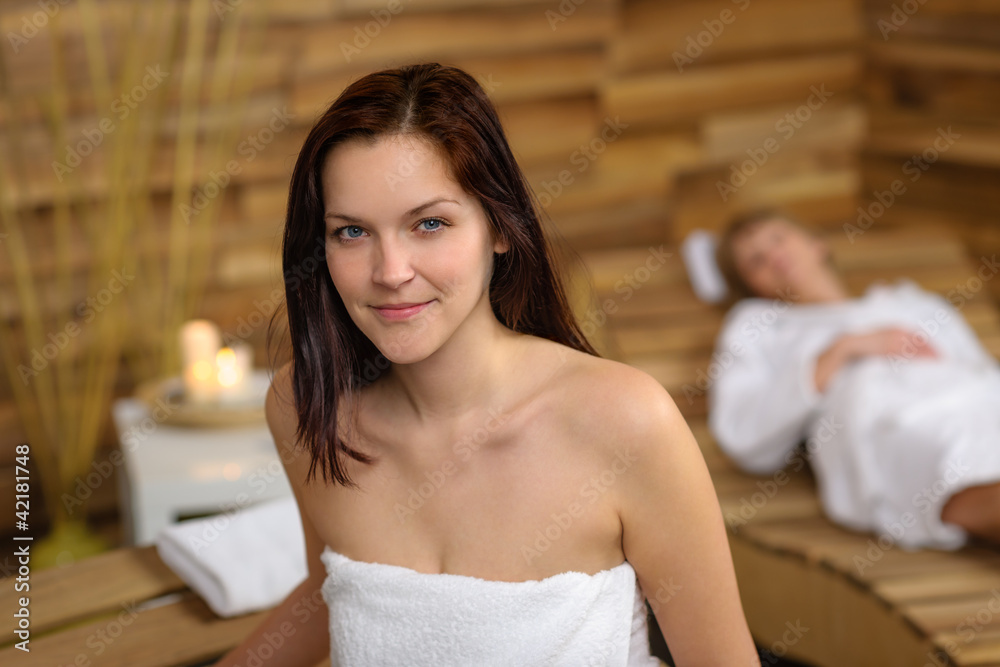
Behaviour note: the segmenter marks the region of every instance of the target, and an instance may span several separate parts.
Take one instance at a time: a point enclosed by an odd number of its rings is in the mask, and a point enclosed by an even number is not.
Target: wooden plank
[[[699,125],[706,155],[705,164],[724,165],[745,160],[767,146],[772,147],[763,154],[768,156],[780,150],[784,152],[831,150],[859,150],[867,134],[867,111],[860,101],[846,97],[842,99],[834,98],[810,114],[807,120],[800,122],[793,114],[794,124],[788,122],[787,115],[795,113],[797,105],[793,102],[764,108],[709,114],[700,119]]]
[[[105,611],[117,610],[123,602],[141,601],[186,588],[184,582],[158,558],[154,545],[132,550],[115,550],[79,561],[68,569],[52,568],[33,572],[31,578],[31,626],[33,632],[41,632],[71,621]],[[0,608],[15,609],[18,595],[13,586],[5,586],[0,592]],[[17,621],[8,615],[2,620],[4,637],[12,636]]]
[[[767,647],[776,645],[787,651],[788,658],[823,667],[910,667],[923,664],[934,645],[905,620],[869,593],[828,569],[817,567],[795,555],[762,548],[742,534],[729,538],[748,623],[757,643]],[[810,630],[790,635],[786,634],[796,623]],[[747,533],[768,525],[758,524],[746,528]],[[783,642],[782,637],[795,638],[795,642]]]
[[[589,142],[600,128],[601,122],[596,102],[592,97],[576,97],[535,103],[518,103],[506,104],[499,108],[499,115],[515,158],[520,166],[527,172],[534,165],[553,161],[568,165],[571,155],[583,145]]]
[[[873,590],[879,595],[893,604],[940,598],[957,597],[985,590],[992,590],[1000,587],[1000,571],[996,568],[997,562],[967,563],[960,569],[949,572],[936,572],[919,575],[915,574],[909,577],[881,580],[873,584]]]
[[[956,633],[960,631],[960,627],[966,619],[975,619],[982,610],[1000,606],[997,592],[993,590],[982,590],[977,592],[961,596],[901,604],[899,608],[906,617],[924,632],[936,636],[943,633]],[[991,628],[1000,626],[1000,616],[994,614],[993,618],[984,618],[977,624]]]
[[[458,10],[440,13],[399,12],[383,27],[377,23],[366,32],[367,21],[363,18],[319,22],[300,30],[301,56],[294,64],[294,76],[311,76],[352,66],[371,70],[400,63],[466,57],[535,52],[543,44],[548,48],[574,48],[605,44],[615,28],[615,4],[606,0],[590,0],[577,8],[569,17],[555,10],[554,29],[545,13],[534,7],[515,7],[505,11]],[[428,39],[429,35],[446,35],[447,39]]]
[[[181,594],[181,600],[172,603],[148,607],[128,603],[116,612],[81,625],[77,625],[31,639],[31,652],[25,653],[11,646],[0,650],[0,663],[28,667],[45,667],[80,664],[78,656],[99,667],[172,667],[213,659],[235,646],[261,622],[268,612],[263,611],[230,618],[220,618],[195,594],[189,591]],[[32,598],[33,606],[38,598]]]
[[[529,102],[564,97],[577,97],[595,94],[597,83],[604,76],[605,59],[601,48],[594,46],[538,52],[479,56],[462,54],[457,54],[447,62],[460,67],[476,78],[497,105],[519,102]],[[306,118],[313,118],[332,103],[339,93],[350,83],[371,71],[374,67],[369,63],[355,64],[299,78],[290,94],[290,106],[293,113]]]
[[[939,572],[953,572],[970,566],[1000,566],[1000,554],[981,548],[968,547],[957,552],[931,549],[908,551],[902,549],[874,550],[869,554],[867,550],[860,553],[852,551],[829,554],[827,561],[837,570],[847,573],[854,579],[864,582],[870,582],[927,575]]]
[[[947,151],[938,153],[939,159],[945,162],[996,168],[1000,166],[1000,125],[966,121],[962,118],[948,117],[933,113],[909,113],[893,108],[883,108],[870,111],[871,132],[866,149],[874,153],[905,158],[920,156],[927,150],[929,156],[933,156],[935,141],[942,145],[939,132],[950,127],[961,135]]]
[[[556,227],[577,252],[584,252],[615,247],[658,245],[666,240],[667,231],[665,222],[668,218],[669,209],[665,198],[659,195],[651,197],[637,197],[614,206],[610,209],[604,207],[551,213],[546,212]],[[622,229],[627,230],[627,234],[622,234]]]
[[[870,39],[866,46],[867,55],[875,65],[884,65],[903,66],[927,71],[940,70],[952,70],[991,74],[1000,73],[1000,52],[989,47],[918,40],[895,39],[891,40]]]
[[[707,112],[742,108],[758,104],[774,104],[780,101],[805,104],[810,96],[815,94],[811,87],[825,86],[828,93],[836,95],[858,88],[862,60],[852,52],[831,55],[805,56],[780,60],[762,60],[738,64],[716,65],[682,73],[670,72],[622,77],[605,83],[602,99],[607,114],[621,116],[624,121],[645,124],[660,124],[696,118]]]
[[[726,0],[708,0],[666,3],[655,0],[625,3],[622,14],[623,31],[613,43],[610,56],[617,73],[661,68],[682,71],[721,60],[792,51],[814,51],[857,43],[863,34],[861,17],[857,3],[850,0],[821,0],[805,3],[788,0],[756,0],[752,3]]]

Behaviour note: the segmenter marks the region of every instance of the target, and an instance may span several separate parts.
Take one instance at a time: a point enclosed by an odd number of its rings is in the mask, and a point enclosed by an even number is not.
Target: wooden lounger
[[[607,355],[646,370],[665,385],[688,420],[706,456],[730,533],[730,542],[749,625],[757,643],[779,655],[825,667],[921,667],[925,665],[1000,666],[1000,551],[975,545],[956,552],[929,550],[908,553],[898,548],[880,549],[875,535],[850,532],[824,519],[808,467],[787,476],[753,477],[738,470],[716,446],[706,426],[704,375],[709,369],[713,344],[724,314],[720,308],[700,303],[690,289],[679,253],[656,271],[640,271],[651,253],[649,247],[584,254],[601,305],[614,300],[613,308],[602,307],[609,321],[596,334]],[[960,242],[942,229],[871,229],[852,245],[840,229],[828,233],[834,257],[850,289],[858,295],[873,280],[909,277],[925,288],[945,295],[962,285],[971,296],[960,309],[991,353],[1000,357],[1000,314],[975,278],[982,261],[968,257]],[[620,287],[624,276],[646,280],[630,293]]]
[[[68,567],[42,570],[30,573],[30,653],[16,648],[15,619],[7,612],[0,622],[4,642],[0,651],[0,664],[22,667],[167,667],[210,664],[239,643],[260,622],[267,612],[259,612],[232,618],[220,618],[164,564],[152,546],[116,550],[80,561]],[[18,594],[6,579],[0,595],[0,609],[16,610]]]

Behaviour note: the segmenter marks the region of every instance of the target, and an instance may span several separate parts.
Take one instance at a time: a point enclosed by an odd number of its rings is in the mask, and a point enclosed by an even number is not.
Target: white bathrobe
[[[970,486],[1000,481],[1000,364],[984,349],[961,315],[948,301],[905,280],[893,285],[875,284],[860,298],[838,304],[797,304],[793,301],[749,299],[736,304],[725,319],[708,374],[709,426],[721,448],[748,472],[771,474],[790,464],[802,466],[795,448],[802,441],[815,474],[822,505],[830,518],[850,528],[878,533],[881,546],[960,548],[969,537],[960,527],[940,521],[940,510],[953,493]],[[851,362],[840,369],[821,395],[814,385],[816,358],[842,334],[867,332],[892,325],[921,333],[940,356],[936,359],[918,358],[909,351],[899,356],[872,356]]]

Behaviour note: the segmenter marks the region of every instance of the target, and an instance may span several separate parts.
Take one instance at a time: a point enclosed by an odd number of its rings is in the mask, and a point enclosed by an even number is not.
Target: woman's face
[[[775,218],[754,225],[733,240],[733,259],[737,270],[747,285],[756,295],[768,298],[795,298],[802,293],[810,293],[812,285],[821,278],[820,273],[826,269],[826,248],[823,243],[799,227],[779,218]]]
[[[414,363],[434,353],[473,314],[492,316],[488,297],[494,252],[506,252],[507,246],[493,242],[485,212],[477,199],[465,192],[453,178],[446,158],[440,150],[423,138],[412,135],[381,137],[373,145],[362,139],[351,140],[335,147],[327,156],[322,175],[326,233],[326,256],[331,278],[355,324],[392,363]]]

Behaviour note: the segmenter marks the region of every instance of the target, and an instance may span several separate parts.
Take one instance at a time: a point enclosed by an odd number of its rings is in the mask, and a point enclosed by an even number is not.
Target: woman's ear
[[[494,246],[494,252],[498,254],[502,254],[507,252],[510,247],[509,241],[501,237],[495,241]]]

